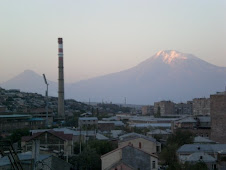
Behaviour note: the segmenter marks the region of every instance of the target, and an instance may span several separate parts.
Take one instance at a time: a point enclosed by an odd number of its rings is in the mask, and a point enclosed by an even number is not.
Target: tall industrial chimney
[[[58,38],[58,67],[59,72],[58,79],[58,117],[60,118],[64,118],[65,114],[64,116],[64,76],[63,59],[63,40],[62,38]]]

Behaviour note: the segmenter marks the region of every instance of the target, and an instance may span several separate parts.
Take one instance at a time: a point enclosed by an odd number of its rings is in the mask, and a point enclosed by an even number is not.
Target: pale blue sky
[[[187,53],[191,53],[200,58],[219,66],[226,66],[226,0],[79,0],[9,0],[0,0],[0,53],[0,83],[9,79],[28,68],[40,74],[45,73],[48,78],[57,82],[57,38],[62,36],[64,40],[65,82],[73,82],[79,80],[123,70],[129,68],[150,57],[160,50],[167,50],[171,49]]]

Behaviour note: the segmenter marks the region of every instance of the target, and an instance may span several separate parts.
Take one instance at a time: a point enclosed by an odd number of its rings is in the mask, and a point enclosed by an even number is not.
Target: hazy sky
[[[27,69],[31,69],[40,74],[45,73],[48,79],[57,81],[58,66],[57,45],[57,37],[63,37],[64,43],[64,56],[65,78],[65,82],[74,82],[79,80],[123,70],[135,66],[140,62],[150,57],[160,50],[167,50],[172,49],[187,53],[191,53],[204,60],[220,66],[226,66],[226,0],[79,0],[0,0],[0,7],[0,83],[1,83],[13,77]]]

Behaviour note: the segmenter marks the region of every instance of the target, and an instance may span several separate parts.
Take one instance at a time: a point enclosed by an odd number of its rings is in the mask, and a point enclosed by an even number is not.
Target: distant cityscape
[[[226,36],[226,1],[222,0],[218,1],[208,0],[201,1],[193,0],[148,0],[144,1],[134,0],[91,0],[87,1],[81,0],[60,1],[60,0],[37,1],[25,0],[1,1],[0,61],[0,170],[226,170],[226,50],[225,46]]]
[[[29,131],[26,136],[21,135],[17,141],[13,141],[22,167],[32,168],[32,160],[37,159],[43,159],[42,162],[53,168],[62,165],[66,169],[76,169],[89,168],[85,166],[94,166],[98,169],[166,169],[172,166],[162,154],[166,149],[170,148],[169,139],[179,135],[189,133],[190,142],[185,141],[178,145],[175,151],[177,158],[176,162],[182,166],[188,166],[192,167],[201,162],[208,169],[226,169],[226,136],[225,132],[226,128],[225,120],[226,100],[226,92],[220,92],[216,94],[212,94],[209,98],[196,98],[185,103],[175,103],[171,101],[157,101],[152,105],[145,105],[138,107],[109,103],[98,103],[94,104],[78,102],[74,100],[65,100],[65,120],[59,120],[57,114],[57,107],[58,103],[56,97],[49,97],[48,120],[49,124],[46,127],[46,109],[45,96],[35,93],[26,93],[16,89],[6,90],[0,87],[0,117],[1,125],[0,130],[2,139],[11,139],[15,132],[20,133],[18,130]],[[91,148],[87,147],[91,145],[95,155],[99,155],[99,162],[87,162],[85,165],[78,161],[80,156],[89,157],[84,153]],[[8,168],[12,167],[10,160],[6,158],[8,153],[5,150],[5,155],[0,160],[0,169]],[[108,145],[111,149],[107,149],[100,153],[96,147],[98,142],[103,146]],[[41,163],[37,163],[36,168],[40,167]],[[30,162],[30,164],[25,166],[24,162]],[[33,151],[38,147],[38,153]],[[183,138],[179,140],[187,140]]]

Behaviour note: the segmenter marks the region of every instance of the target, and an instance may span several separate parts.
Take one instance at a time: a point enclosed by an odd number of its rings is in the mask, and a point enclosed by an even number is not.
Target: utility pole
[[[45,83],[47,87],[46,94],[46,126],[48,129],[48,87],[49,83],[48,85],[47,80],[44,73],[43,76]]]

